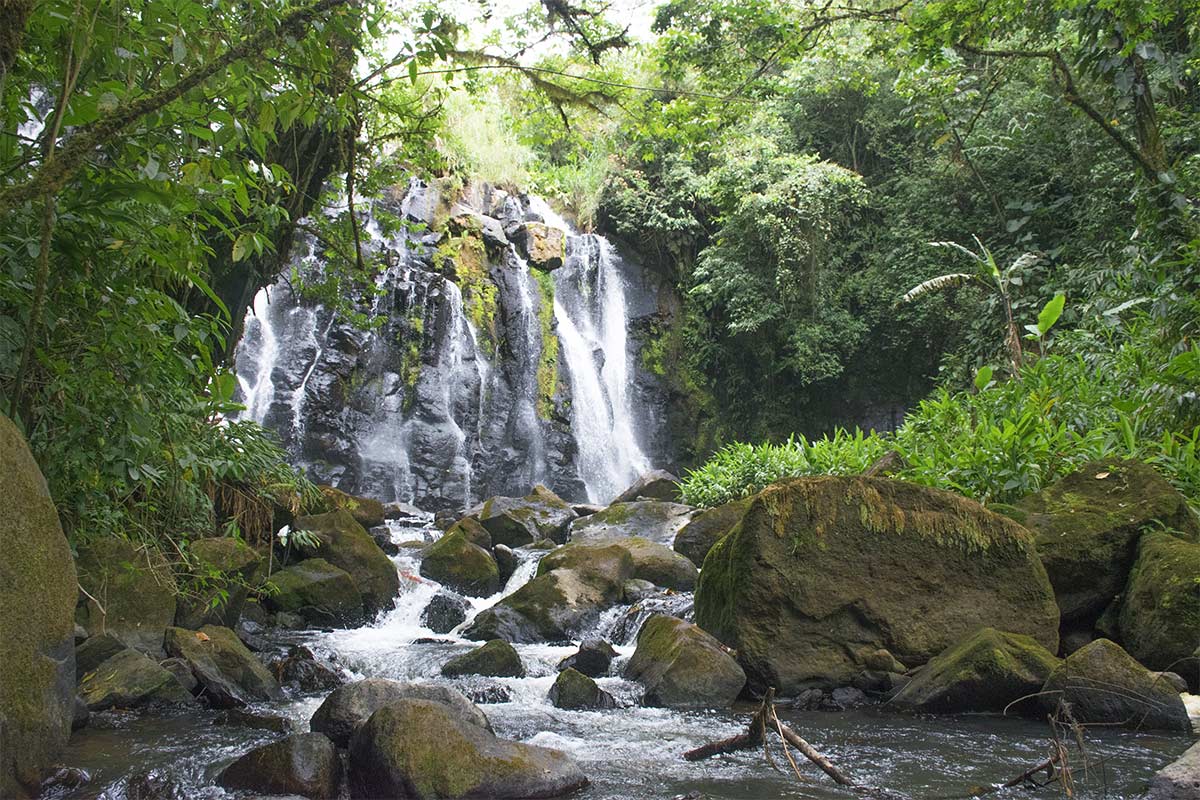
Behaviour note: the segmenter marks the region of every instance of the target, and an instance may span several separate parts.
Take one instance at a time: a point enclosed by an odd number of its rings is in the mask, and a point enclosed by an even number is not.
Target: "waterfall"
[[[521,334],[514,346],[516,350],[518,382],[519,389],[511,418],[513,440],[526,443],[529,449],[525,459],[524,482],[530,486],[543,481],[546,469],[545,458],[545,444],[541,421],[538,415],[538,402],[539,396],[538,371],[543,345],[539,303],[540,294],[526,260],[519,255],[514,247],[510,246],[507,256],[514,273],[519,303],[517,318]]]
[[[245,352],[246,360],[253,364],[254,378],[252,383],[242,376],[243,372],[239,369],[239,381],[243,395],[243,401],[246,407],[245,417],[262,424],[274,399],[275,389],[273,379],[273,370],[278,354],[278,340],[270,315],[271,311],[268,288],[258,290],[253,300],[252,313],[247,315],[242,352]]]

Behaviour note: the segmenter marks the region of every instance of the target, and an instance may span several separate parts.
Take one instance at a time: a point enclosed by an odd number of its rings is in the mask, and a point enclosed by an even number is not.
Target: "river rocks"
[[[349,627],[362,623],[365,619],[363,600],[357,585],[349,573],[321,558],[310,558],[271,574],[270,582],[276,590],[265,595],[262,602],[270,611],[297,614],[309,623],[316,625],[337,625]]]
[[[1152,778],[1144,800],[1200,800],[1200,742],[1196,742],[1175,761],[1156,773]]]
[[[723,707],[732,703],[746,684],[746,674],[717,640],[696,626],[673,617],[655,615],[645,622],[637,638],[637,647],[624,672],[626,678],[642,683],[646,690],[644,701],[647,705],[683,708],[708,707]]]
[[[714,544],[729,532],[740,520],[750,502],[747,498],[730,502],[720,506],[702,511],[691,519],[677,534],[672,545],[674,550],[680,553],[697,565],[701,564]]]
[[[487,642],[481,646],[461,655],[452,658],[442,667],[441,674],[448,677],[457,677],[467,675],[480,675],[494,677],[524,677],[525,671],[517,651],[508,643],[498,638]]]
[[[609,709],[617,707],[616,701],[609,693],[602,690],[592,678],[572,668],[567,668],[560,673],[549,691],[548,698],[556,708],[576,710],[583,709]]]
[[[379,501],[371,498],[355,496],[329,486],[320,486],[321,491],[332,510],[343,510],[349,512],[356,522],[365,529],[383,525],[388,518],[386,506]]]
[[[89,638],[75,648],[75,666],[77,683],[85,675],[113,656],[127,648],[125,644],[111,634],[103,633]]]
[[[393,563],[358,522],[347,511],[339,510],[325,514],[298,518],[294,527],[317,534],[320,544],[314,549],[302,548],[305,556],[322,558],[350,574],[359,590],[367,615],[373,616],[381,611],[392,608],[400,586],[397,571]]]
[[[253,655],[230,629],[209,625],[196,632],[180,628],[168,628],[165,641],[168,653],[187,662],[198,681],[202,694],[214,708],[240,707],[256,701],[277,700],[283,698],[279,685],[263,664]]]
[[[614,499],[613,503],[622,503],[635,501],[641,499],[666,501],[676,503],[680,500],[679,478],[673,474],[664,470],[653,470],[640,476],[636,482]]]
[[[441,703],[460,721],[491,731],[491,725],[485,714],[461,693],[449,687],[433,684],[422,684],[380,679],[367,679],[340,687],[330,694],[312,716],[310,726],[313,731],[324,733],[340,747],[346,746],[354,732],[373,714],[381,708],[408,699],[415,699]]]
[[[223,770],[218,777],[217,783],[225,788],[272,794],[294,794],[317,800],[336,799],[341,776],[341,763],[333,743],[321,733],[304,733],[290,736],[284,739],[254,749],[239,758]]]
[[[110,632],[127,645],[153,655],[161,654],[165,629],[174,623],[176,612],[176,587],[171,568],[161,553],[150,545],[137,545],[130,541],[113,537],[104,537],[78,547],[77,565],[79,585],[95,600],[81,594],[81,607],[77,610],[76,619],[92,635],[103,632]]]
[[[438,592],[430,601],[421,614],[421,623],[435,633],[444,634],[448,633],[466,620],[469,604],[462,598],[448,592]]]
[[[47,485],[20,432],[6,416],[0,415],[0,489],[5,499],[0,518],[0,663],[0,797],[22,797],[37,793],[42,769],[52,763],[67,741],[71,729],[75,697],[74,626],[72,617],[78,595],[74,563]]]
[[[977,503],[945,491],[890,480],[853,477],[797,478],[770,486],[754,498],[738,526],[715,545],[706,557],[695,597],[696,622],[736,651],[755,689],[773,686],[784,696],[812,686],[846,686],[863,667],[859,655],[884,647],[909,666],[921,665],[968,633],[986,626],[1030,636],[1053,653],[1058,644],[1058,614],[1051,589],[1029,533],[1009,519],[991,513]]]
[[[441,704],[420,700],[404,700],[377,710],[352,738],[349,753],[349,779],[351,798],[550,798],[566,795],[587,785],[588,781],[572,758],[559,751],[501,740],[482,728],[460,721]]]
[[[546,272],[563,266],[565,255],[565,233],[561,230],[539,222],[525,222],[524,233],[519,240],[530,265]]]
[[[635,502],[614,503],[602,511],[579,520],[571,526],[570,539],[574,542],[594,542],[635,537],[641,537],[671,547],[679,531],[692,519],[696,512],[693,508],[675,503],[653,500],[633,501]]]
[[[679,591],[693,591],[698,577],[698,571],[694,563],[684,556],[664,545],[639,537],[615,540],[612,543],[628,551],[633,561],[633,579],[646,580],[658,586]]]
[[[1161,729],[1191,732],[1191,723],[1180,696],[1168,682],[1160,680],[1116,644],[1106,639],[1099,639],[1072,654],[1054,669],[1045,683],[1039,700],[1049,712],[1061,701],[1069,703],[1075,719],[1081,723],[1102,723],[1140,729]]]
[[[992,628],[984,628],[968,636],[928,662],[901,691],[892,698],[893,705],[918,711],[937,713],[980,712],[1004,712],[1013,701],[1038,693],[1060,660],[1028,636],[1000,632]],[[1032,710],[1036,704],[1030,701],[1013,708]]]
[[[161,704],[187,703],[192,701],[192,696],[179,682],[173,674],[137,650],[125,649],[105,661],[94,670],[83,676],[78,689],[80,697],[91,712],[114,708],[128,709]]]
[[[272,663],[272,670],[278,682],[282,685],[291,685],[303,692],[312,693],[331,690],[343,684],[342,676],[332,667],[318,660],[310,649],[302,645],[296,645],[291,647],[285,657]]]
[[[586,676],[594,678],[607,675],[613,660],[618,654],[610,644],[600,639],[589,639],[581,642],[580,646],[578,651],[559,662],[557,666],[558,670],[574,669]]]
[[[511,548],[502,544],[494,545],[492,552],[498,568],[499,580],[502,586],[506,585],[508,580],[515,572],[520,563],[518,558]]]
[[[1200,541],[1200,529],[1184,498],[1151,467],[1139,461],[1103,460],[1090,463],[1042,491],[1021,501],[1011,515],[1035,533],[1038,551],[1053,586],[1065,628],[1075,626],[1090,627],[1123,588],[1136,556],[1138,542],[1145,531],[1165,528],[1177,532],[1187,541]]]
[[[478,520],[491,535],[492,543],[515,547],[525,545],[541,539],[563,541],[568,526],[575,517],[575,513],[565,501],[543,486],[537,485],[530,494],[522,498],[496,496],[486,501],[478,515]]]
[[[1122,642],[1126,650],[1140,662],[1151,668],[1189,671],[1192,683],[1196,680],[1196,665],[1191,661],[1200,639],[1200,543],[1187,542],[1165,533],[1143,534],[1138,549],[1138,557],[1121,600],[1118,621]]]
[[[471,527],[478,528],[480,533],[488,535],[477,523],[468,519],[458,523],[422,552],[420,571],[422,576],[435,580],[449,588],[471,596],[485,597],[496,593],[500,587],[499,570],[496,560],[487,549],[471,541]]]
[[[197,563],[197,569],[205,581],[192,587],[178,601],[175,619],[175,626],[195,629],[210,624],[232,627],[236,625],[247,598],[251,582],[261,563],[260,555],[241,541],[228,537],[218,537],[197,540],[190,543],[189,552]]]

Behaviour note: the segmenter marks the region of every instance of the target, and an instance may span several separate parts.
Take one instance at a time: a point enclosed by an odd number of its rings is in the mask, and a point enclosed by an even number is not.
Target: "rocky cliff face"
[[[292,276],[311,282],[324,277],[324,264],[315,254],[302,257],[255,299],[236,358],[246,415],[275,430],[292,455],[315,478],[351,492],[410,502],[431,510],[463,508],[491,494],[521,495],[539,481],[571,500],[608,501],[651,465],[670,463],[664,391],[659,378],[641,367],[641,343],[629,332],[651,328],[643,322],[671,306],[669,285],[618,253],[602,236],[577,234],[540,200],[473,186],[455,203],[414,180],[405,190],[375,204],[378,217],[387,212],[407,222],[397,234],[387,236],[373,220],[368,249],[383,266],[372,287],[357,290],[349,299],[358,321],[303,296]]]

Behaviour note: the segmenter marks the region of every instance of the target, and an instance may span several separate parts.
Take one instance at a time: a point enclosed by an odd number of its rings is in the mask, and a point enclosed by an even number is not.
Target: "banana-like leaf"
[[[969,282],[978,280],[978,276],[965,273],[948,273],[927,280],[913,287],[904,294],[902,302],[910,302],[930,292],[936,291],[947,288],[960,286]]]

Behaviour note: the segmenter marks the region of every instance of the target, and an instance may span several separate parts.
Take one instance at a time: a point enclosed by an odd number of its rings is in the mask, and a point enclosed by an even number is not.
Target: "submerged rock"
[[[624,672],[626,678],[642,683],[646,690],[645,701],[648,705],[684,708],[729,706],[737,697],[746,683],[746,674],[717,640],[696,626],[673,617],[657,615],[647,620],[638,635],[637,647]]]
[[[1029,635],[1053,653],[1058,643],[1058,613],[1053,594],[1029,533],[1013,522],[953,493],[892,480],[851,477],[798,478],[771,485],[753,499],[739,524],[713,547],[705,559],[695,598],[695,622],[735,650],[755,689],[774,687],[784,696],[812,686],[846,686],[864,666],[860,655],[885,647],[906,665],[921,665],[970,632],[986,626]]]
[[[1190,673],[1190,682],[1195,685],[1198,666],[1194,657],[1200,638],[1200,543],[1184,541],[1166,533],[1153,532],[1142,536],[1138,550],[1138,557],[1121,600],[1118,621],[1122,642],[1126,650],[1140,662],[1153,669],[1168,669]]]
[[[508,643],[499,639],[494,639],[464,654],[452,658],[443,665],[441,674],[448,677],[455,677],[467,675],[480,675],[494,677],[524,677],[525,671],[517,651]]]
[[[618,655],[616,651],[609,643],[599,639],[589,639],[582,641],[577,652],[560,661],[557,666],[558,670],[574,669],[586,676],[594,678],[607,675],[612,662]]]
[[[450,687],[434,684],[423,684],[382,679],[367,679],[340,687],[330,694],[312,716],[310,723],[311,730],[325,734],[337,745],[343,747],[347,745],[353,733],[378,709],[408,699],[416,699],[442,703],[458,720],[491,731],[491,725],[485,714],[460,692]]]
[[[730,502],[701,512],[690,520],[677,534],[672,545],[674,550],[682,554],[696,564],[702,564],[710,549],[740,521],[750,503],[749,498]]]
[[[1144,800],[1200,800],[1200,742],[1196,742],[1178,758],[1178,759],[1157,772],[1152,778]]]
[[[152,655],[162,653],[164,632],[173,624],[176,615],[177,591],[171,568],[161,552],[149,545],[137,546],[132,542],[114,537],[103,537],[78,547],[77,565],[79,584],[95,601],[81,594],[81,605],[75,617],[91,636],[108,631],[127,645]]]
[[[522,498],[496,496],[487,500],[478,514],[478,521],[490,533],[493,544],[503,544],[509,547],[518,547],[543,539],[563,541],[568,526],[575,517],[575,513],[569,505],[546,487],[538,485],[530,494]]]
[[[242,542],[229,537],[218,537],[197,540],[190,543],[189,550],[205,580],[204,584],[195,588],[193,592],[185,592],[178,601],[175,619],[175,626],[196,629],[210,623],[232,628],[238,621],[249,592],[250,585],[261,562],[259,554]]]
[[[168,653],[187,662],[198,681],[202,693],[214,708],[240,707],[253,702],[282,699],[282,693],[276,680],[261,662],[249,651],[231,629],[209,625],[198,631],[176,628],[168,628],[165,641]]]
[[[79,695],[91,712],[114,708],[132,709],[153,705],[187,703],[193,700],[189,691],[182,686],[173,673],[164,668],[137,650],[126,649],[112,657],[84,676],[79,685]]]
[[[360,624],[366,619],[362,596],[353,578],[345,571],[321,558],[309,558],[274,573],[269,580],[276,590],[265,595],[262,602],[271,611],[297,614],[306,621],[315,625],[334,625],[348,627]]]
[[[469,606],[466,600],[449,592],[439,591],[430,601],[421,613],[421,623],[435,633],[444,634],[448,633],[466,620]]]
[[[549,691],[548,698],[555,707],[563,709],[609,709],[617,707],[616,701],[609,693],[602,690],[592,678],[572,668],[567,668],[560,673]]]
[[[217,783],[225,788],[272,794],[294,794],[317,800],[330,800],[337,797],[341,776],[341,763],[333,743],[321,733],[302,733],[253,749],[233,762],[218,775]]]
[[[614,503],[602,511],[576,521],[571,527],[570,538],[572,542],[594,543],[608,540],[640,537],[671,548],[678,533],[696,514],[696,509],[676,503],[653,500],[640,501]]]
[[[377,710],[353,736],[349,751],[349,778],[351,798],[549,798],[567,795],[587,785],[588,781],[573,759],[560,751],[502,740],[480,727],[460,721],[441,704],[419,700],[404,700]]]
[[[320,543],[314,548],[300,548],[305,556],[321,558],[349,573],[358,589],[366,612],[370,617],[393,607],[400,585],[396,567],[360,524],[347,511],[339,510],[325,514],[298,518],[294,527],[316,534]]]
[[[439,539],[423,551],[420,572],[422,576],[435,580],[451,589],[474,597],[486,597],[496,593],[500,587],[499,570],[496,560],[488,550],[471,540],[471,527],[477,528],[486,537],[487,533],[469,518],[454,525]]]
[[[653,470],[640,476],[636,482],[614,499],[613,503],[622,503],[635,501],[640,499],[657,500],[675,503],[680,502],[679,478],[670,472],[663,470]]]

